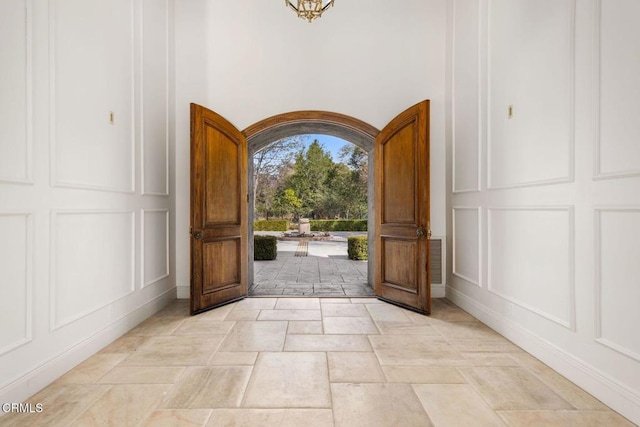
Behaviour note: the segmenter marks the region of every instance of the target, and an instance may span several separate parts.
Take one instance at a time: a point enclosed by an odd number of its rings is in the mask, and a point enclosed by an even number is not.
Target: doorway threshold
[[[253,284],[249,289],[248,296],[297,296],[320,297],[371,297],[375,295],[372,286],[365,282],[335,283],[290,283],[274,281],[267,281]]]

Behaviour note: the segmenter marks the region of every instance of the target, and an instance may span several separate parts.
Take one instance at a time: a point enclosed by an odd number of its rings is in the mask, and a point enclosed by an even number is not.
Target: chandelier
[[[299,17],[307,20],[309,23],[313,20],[320,17],[325,10],[334,5],[334,0],[285,0],[285,4],[296,12]]]

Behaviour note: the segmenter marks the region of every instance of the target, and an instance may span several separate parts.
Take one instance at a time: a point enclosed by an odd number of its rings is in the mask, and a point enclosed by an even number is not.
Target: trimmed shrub
[[[311,227],[311,231],[322,231],[326,232],[335,231],[367,231],[367,220],[311,220],[310,223]]]
[[[288,230],[289,224],[287,220],[260,220],[254,222],[254,231],[281,231],[283,232]]]
[[[368,260],[368,236],[364,235],[360,235],[358,236],[352,236],[348,237],[348,258],[354,260]]]
[[[277,256],[277,238],[274,236],[263,236],[255,235],[254,238],[254,260],[275,260]]]

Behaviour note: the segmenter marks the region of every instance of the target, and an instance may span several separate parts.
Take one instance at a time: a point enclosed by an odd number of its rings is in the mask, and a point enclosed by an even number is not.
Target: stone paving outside
[[[308,256],[295,256],[299,241],[278,241],[278,254],[276,260],[268,261],[254,261],[254,283],[249,290],[249,296],[273,296],[277,295],[298,296],[326,296],[330,297],[345,296],[374,296],[373,290],[367,280],[367,261],[354,261],[347,258],[347,243],[346,236],[336,235],[329,241],[308,241]]]

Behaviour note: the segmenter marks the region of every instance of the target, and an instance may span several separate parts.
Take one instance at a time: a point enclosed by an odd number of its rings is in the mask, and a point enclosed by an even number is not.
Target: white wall
[[[455,0],[449,10],[449,68],[451,75],[448,97],[448,201],[452,275],[447,292],[449,298],[538,357],[636,423],[640,422],[640,311],[636,305],[640,299],[640,120],[640,27],[640,3],[635,0]],[[513,118],[507,116],[510,104],[513,108]]]
[[[173,5],[169,0],[112,0],[108,1],[64,0],[3,0],[0,4],[0,200],[0,402],[20,402],[123,333],[175,297],[172,241],[173,199],[170,193],[171,155],[173,151],[173,51]]]
[[[354,0],[339,2],[320,19],[310,24],[298,18],[284,3],[248,0],[237,0],[223,3],[211,0],[176,1],[176,98],[177,274],[178,296],[188,297],[189,269],[189,102],[199,103],[221,114],[241,130],[258,121],[280,113],[301,110],[324,110],[350,115],[381,129],[398,113],[424,99],[431,99],[432,230],[434,235],[445,236],[445,148],[444,141],[446,0],[411,0],[402,2],[402,7],[384,0]]]

